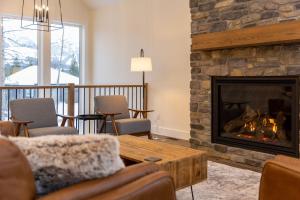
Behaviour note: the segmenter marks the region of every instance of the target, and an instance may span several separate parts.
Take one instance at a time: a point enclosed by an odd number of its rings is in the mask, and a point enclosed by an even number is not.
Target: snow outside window
[[[0,40],[0,50],[2,50],[2,63],[1,70],[0,85],[38,85],[39,81],[37,80],[44,80],[46,77],[39,77],[39,61],[40,63],[39,55],[48,55],[43,52],[43,49],[39,49],[38,40],[39,36],[45,33],[34,30],[21,29],[21,19],[10,17],[2,17],[0,19],[2,23],[2,32]],[[81,37],[82,27],[78,25],[73,25],[65,24],[64,31],[62,29],[50,32],[51,36],[51,41],[40,41],[51,44],[51,64],[41,67],[51,67],[51,84],[64,84],[71,83],[78,84],[80,83],[81,59]],[[29,19],[23,23],[32,23]],[[63,48],[63,53],[61,58],[61,51]]]
[[[38,48],[37,41],[37,31],[33,30],[29,30],[21,29],[21,22],[19,19],[7,18],[2,18],[2,39],[3,65],[4,85],[36,85],[37,83]],[[23,23],[30,23],[30,21],[26,21]]]
[[[81,28],[78,26],[74,26],[64,25],[64,32],[61,30],[53,31],[51,34],[51,84],[63,84],[72,83],[79,84],[80,70],[80,36]],[[63,44],[63,55],[61,59],[62,42]],[[63,37],[64,41],[61,41]]]

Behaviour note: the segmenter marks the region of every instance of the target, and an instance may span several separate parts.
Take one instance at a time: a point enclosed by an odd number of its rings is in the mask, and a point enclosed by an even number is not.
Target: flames
[[[281,111],[277,113],[273,113],[261,112],[260,110],[256,110],[250,107],[251,106],[246,106],[245,110],[242,115],[227,122],[224,126],[224,130],[226,134],[230,134],[234,133],[236,137],[245,138],[251,140],[262,141],[266,142],[283,141],[285,142],[287,139],[285,124],[287,119],[285,112]]]
[[[247,122],[249,123],[245,123],[244,128],[244,129],[248,130],[252,132],[255,132],[256,130],[256,124],[253,122]]]
[[[275,119],[274,118],[264,117],[261,122],[261,125],[257,124],[259,123],[255,121],[252,121],[245,123],[244,128],[244,130],[251,132],[264,131],[262,130],[268,129],[274,133],[275,135],[278,131],[278,126]]]
[[[272,131],[275,133],[277,133],[278,129],[278,127],[275,119],[271,118],[264,118],[263,121],[263,125],[266,127],[270,126],[272,127]]]

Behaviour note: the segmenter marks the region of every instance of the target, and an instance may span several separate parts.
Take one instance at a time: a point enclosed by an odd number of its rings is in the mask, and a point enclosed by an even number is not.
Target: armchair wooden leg
[[[21,126],[22,125],[18,124],[16,125],[15,126],[15,135],[17,138],[20,134]]]
[[[61,125],[61,127],[64,127],[66,123],[67,119],[65,118],[63,118]]]
[[[148,131],[147,136],[148,134],[148,139],[153,140],[153,137],[150,131],[149,133]]]
[[[24,136],[29,138],[30,136],[29,131],[27,126],[24,126]]]
[[[136,111],[133,116],[133,118],[137,118],[139,114],[139,113],[140,112]]]
[[[69,119],[69,125],[70,127],[74,127],[74,119]]]
[[[115,120],[113,116],[111,116],[112,125],[115,133],[118,137],[119,135],[119,133],[116,125]]]

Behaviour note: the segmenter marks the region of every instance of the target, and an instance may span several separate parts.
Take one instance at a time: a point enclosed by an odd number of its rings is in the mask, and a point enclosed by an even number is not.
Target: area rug
[[[257,200],[258,198],[259,185],[261,174],[256,172],[251,171],[237,168],[226,165],[208,161],[208,179],[203,182],[193,186],[195,200],[251,200]],[[177,200],[188,200],[192,199],[190,188],[186,188],[177,192]]]

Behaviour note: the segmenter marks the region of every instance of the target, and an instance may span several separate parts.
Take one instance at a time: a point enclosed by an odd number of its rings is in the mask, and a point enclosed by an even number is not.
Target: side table
[[[85,134],[85,122],[88,121],[97,121],[95,122],[101,121],[100,125],[98,127],[98,122],[97,125],[97,131],[95,132],[100,133],[104,130],[105,130],[106,124],[106,115],[100,114],[85,114],[83,115],[79,115],[76,117],[78,120],[82,120],[83,122],[83,134]]]

